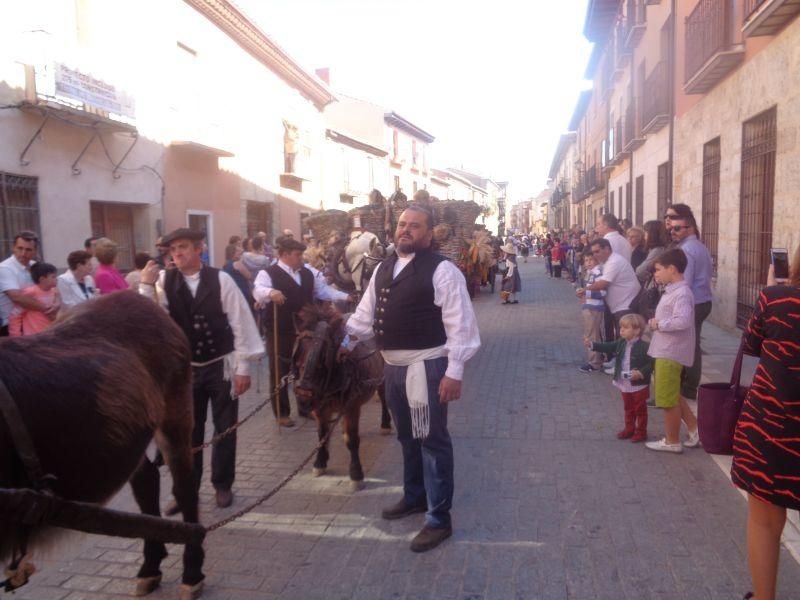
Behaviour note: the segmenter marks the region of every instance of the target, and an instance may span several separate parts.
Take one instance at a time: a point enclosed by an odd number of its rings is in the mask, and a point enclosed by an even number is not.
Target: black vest
[[[272,281],[272,288],[281,291],[287,299],[283,305],[277,307],[278,332],[282,334],[295,334],[295,329],[293,316],[299,312],[302,307],[313,302],[314,284],[314,275],[304,267],[299,270],[301,285],[297,284],[294,279],[276,263],[266,269]],[[267,330],[271,332],[274,328],[272,315],[270,310],[270,315],[266,322]]]
[[[194,299],[184,279],[178,269],[168,269],[165,274],[164,287],[168,302],[170,315],[184,332],[189,340],[192,354],[192,362],[204,363],[226,355],[234,350],[234,336],[227,317],[222,306],[219,270],[205,265],[200,272],[200,281]]]
[[[427,249],[426,251],[417,251],[411,262],[393,279],[393,271],[398,259],[396,253],[380,265],[375,277],[376,304],[373,326],[379,348],[389,350],[413,350],[431,348],[445,344],[447,338],[442,319],[441,308],[434,304],[433,274],[439,264],[447,258]]]

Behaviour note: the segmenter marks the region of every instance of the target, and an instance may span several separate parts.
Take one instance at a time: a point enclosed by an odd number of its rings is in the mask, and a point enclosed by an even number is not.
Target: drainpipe
[[[628,204],[631,208],[630,212],[633,216],[634,208],[631,204],[633,200],[632,196],[635,196],[633,171],[634,167],[634,154],[635,150],[632,149],[629,160],[629,186],[627,191],[629,192],[627,200]],[[631,88],[633,93],[631,100],[636,98],[637,81],[635,79],[636,69],[635,52],[635,48],[631,51],[630,74]],[[639,107],[634,104],[634,121],[636,120],[636,111]],[[633,222],[636,218],[633,218],[631,224],[633,227]],[[627,114],[625,118],[627,122]],[[634,130],[636,123],[634,123]]]
[[[676,66],[675,52],[677,45],[677,0],[671,0],[671,14],[672,28],[671,45],[669,53],[670,67],[669,96],[670,116],[668,142],[668,153],[670,185],[670,196],[668,199],[669,204],[673,204],[674,184],[673,186],[674,172],[673,160],[674,146],[675,97],[675,78]],[[656,218],[662,217],[657,214]]]

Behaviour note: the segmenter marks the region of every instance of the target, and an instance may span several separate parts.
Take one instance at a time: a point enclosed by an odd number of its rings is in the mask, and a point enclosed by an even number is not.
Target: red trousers
[[[619,432],[618,437],[622,439],[628,438],[633,436],[634,441],[643,441],[647,436],[647,428],[648,416],[646,403],[650,393],[649,387],[635,392],[623,392],[622,395],[624,405],[625,425],[625,429]]]

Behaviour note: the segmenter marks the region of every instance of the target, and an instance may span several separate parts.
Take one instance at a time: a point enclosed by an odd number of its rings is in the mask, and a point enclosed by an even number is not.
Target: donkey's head
[[[301,310],[299,330],[292,359],[292,370],[295,381],[294,390],[300,411],[305,412],[318,409],[319,404],[330,389],[338,366],[336,355],[343,336],[343,320],[341,315],[333,306],[321,307],[308,305]]]

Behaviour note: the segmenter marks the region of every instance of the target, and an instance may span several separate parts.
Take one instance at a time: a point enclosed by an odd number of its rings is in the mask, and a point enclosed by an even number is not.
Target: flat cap
[[[185,239],[193,241],[200,241],[206,238],[205,232],[191,229],[189,228],[179,228],[164,236],[161,243],[165,246],[168,246],[177,240],[181,239]]]

